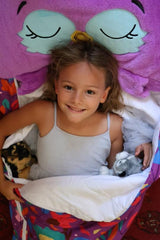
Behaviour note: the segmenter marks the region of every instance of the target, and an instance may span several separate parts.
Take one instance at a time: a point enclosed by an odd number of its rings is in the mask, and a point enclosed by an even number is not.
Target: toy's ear
[[[8,149],[2,149],[1,152],[1,157],[5,158],[5,160],[8,156]]]

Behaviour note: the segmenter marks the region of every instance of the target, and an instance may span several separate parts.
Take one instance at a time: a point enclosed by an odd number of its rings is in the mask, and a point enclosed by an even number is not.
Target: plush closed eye
[[[118,37],[114,37],[110,36],[106,33],[104,32],[102,28],[100,28],[100,31],[106,36],[112,39],[123,39],[124,38],[133,39],[133,38],[138,36],[138,34],[133,34],[134,29],[135,31],[136,25],[135,23],[133,27],[127,34],[126,34],[122,36]]]
[[[57,31],[54,33],[50,35],[46,36],[42,36],[37,34],[33,31],[31,29],[27,24],[26,27],[28,29],[29,33],[30,34],[26,34],[26,36],[32,38],[30,39],[41,38],[46,39],[44,38],[48,39],[46,38],[51,38],[57,35],[61,29],[61,27],[58,27]]]

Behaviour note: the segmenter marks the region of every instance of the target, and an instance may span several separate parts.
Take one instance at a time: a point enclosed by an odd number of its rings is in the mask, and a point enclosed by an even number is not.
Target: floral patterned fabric
[[[2,79],[1,77],[0,82],[0,112],[1,116],[2,116],[6,114],[9,112],[13,111],[19,107],[18,103],[16,87],[15,86],[14,79]]]

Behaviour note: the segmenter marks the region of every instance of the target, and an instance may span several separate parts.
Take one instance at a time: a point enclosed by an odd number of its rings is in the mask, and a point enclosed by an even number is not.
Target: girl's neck
[[[81,136],[93,136],[98,135],[105,132],[107,130],[107,126],[106,122],[107,118],[106,119],[106,114],[101,113],[97,112],[95,113],[89,118],[81,122],[77,123],[70,122],[66,117],[64,113],[59,109],[58,104],[57,107],[57,126],[62,130],[71,134]],[[102,123],[105,122],[105,125]]]

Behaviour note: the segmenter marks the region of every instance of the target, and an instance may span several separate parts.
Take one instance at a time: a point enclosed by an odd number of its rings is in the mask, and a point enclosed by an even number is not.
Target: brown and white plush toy
[[[37,162],[37,159],[35,155],[33,154],[32,153],[30,148],[24,141],[20,141],[11,145],[10,147],[1,150],[1,156],[5,162],[10,168],[12,172],[12,176],[18,178],[28,178],[29,171],[32,164]]]

